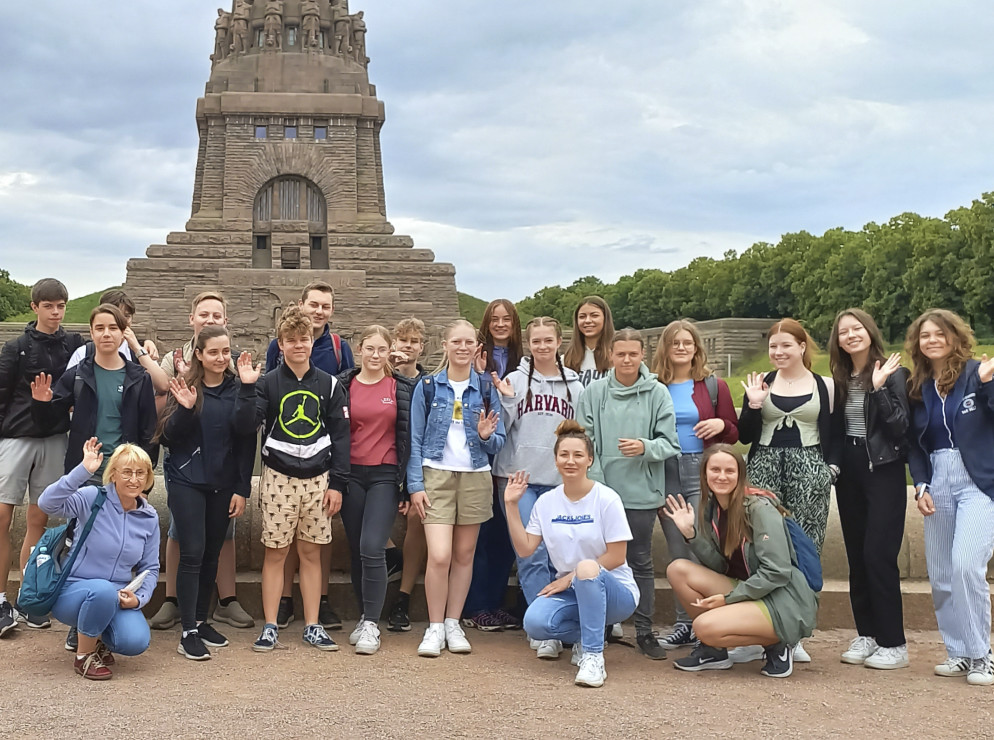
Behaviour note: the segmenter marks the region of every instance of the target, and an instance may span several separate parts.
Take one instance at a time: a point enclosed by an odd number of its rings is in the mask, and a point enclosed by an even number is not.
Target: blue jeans
[[[149,648],[150,642],[149,627],[140,609],[121,609],[118,598],[119,587],[108,581],[100,578],[66,582],[52,609],[52,613],[60,622],[77,628],[80,634],[90,637],[99,637],[111,652],[129,656],[139,655]]]
[[[551,564],[546,547],[543,540],[529,557],[516,556],[518,580],[526,600],[529,605],[536,599],[539,591],[555,579],[555,572]],[[539,497],[547,491],[552,490],[553,486],[529,485],[518,503],[518,508],[523,524],[527,527],[534,506]],[[500,500],[501,509],[506,513],[506,505],[502,494]]]
[[[474,557],[472,582],[463,609],[463,615],[471,617],[483,612],[491,612],[503,606],[508,589],[508,582],[515,555],[510,539],[503,508],[503,493],[508,479],[494,477],[494,504],[492,518],[481,525]]]
[[[635,596],[609,572],[602,567],[597,577],[592,579],[574,578],[573,585],[568,589],[555,595],[538,597],[529,605],[524,618],[524,628],[529,637],[536,640],[548,640],[552,639],[573,643],[580,642],[584,652],[603,653],[606,624],[621,623],[633,614],[637,603]]]

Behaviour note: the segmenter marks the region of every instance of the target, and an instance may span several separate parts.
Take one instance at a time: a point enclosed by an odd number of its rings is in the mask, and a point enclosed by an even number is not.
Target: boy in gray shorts
[[[30,498],[26,518],[27,530],[20,553],[20,567],[24,567],[31,548],[37,543],[47,524],[47,517],[37,505],[38,498],[44,489],[62,476],[67,443],[68,417],[54,426],[43,428],[32,419],[30,381],[40,373],[50,374],[55,381],[64,373],[70,356],[84,341],[78,334],[65,332],[61,325],[68,300],[67,289],[59,280],[44,279],[32,286],[31,308],[38,318],[29,323],[21,336],[5,344],[0,352],[0,636],[16,628],[18,615],[6,596],[11,552],[11,526],[16,507],[23,504],[26,489]],[[50,627],[50,619],[44,618],[26,618],[26,625],[35,628]]]

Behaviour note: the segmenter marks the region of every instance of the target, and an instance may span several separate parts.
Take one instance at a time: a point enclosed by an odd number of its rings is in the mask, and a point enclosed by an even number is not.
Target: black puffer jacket
[[[65,372],[69,358],[76,349],[84,343],[80,334],[65,332],[61,327],[52,335],[37,330],[35,322],[30,322],[21,336],[5,344],[0,352],[0,437],[7,438],[27,437],[42,438],[66,432],[69,428],[69,416],[61,416],[50,425],[39,425],[31,414],[32,401],[30,384],[40,372],[50,374],[54,385]]]
[[[415,386],[416,380],[395,373],[392,377],[396,382],[396,399],[397,407],[396,434],[396,453],[398,461],[398,487],[406,497],[405,472],[410,456],[411,445],[410,434],[410,416],[411,400]],[[353,380],[360,372],[360,368],[352,368],[341,373],[337,376],[347,391],[349,391]]]

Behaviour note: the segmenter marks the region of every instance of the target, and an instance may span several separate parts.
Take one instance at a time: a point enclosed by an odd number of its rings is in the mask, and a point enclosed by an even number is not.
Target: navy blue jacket
[[[949,396],[962,398],[958,405],[953,420],[953,432],[966,469],[975,485],[994,500],[994,381],[982,384],[978,374],[979,360],[968,360]],[[926,448],[925,431],[928,427],[929,415],[927,405],[921,400],[911,401],[911,422],[909,432],[909,467],[914,484],[931,483],[932,469],[930,458],[931,450]]]
[[[257,395],[255,385],[243,386],[237,378],[227,374],[219,386],[202,388],[203,399],[200,412],[177,405],[165,425],[161,441],[169,450],[164,463],[164,471],[168,480],[194,488],[235,494],[248,498],[251,490],[251,478],[258,436],[255,421]]]
[[[354,358],[350,347],[344,338],[340,338],[341,348],[341,363],[338,362],[329,326],[326,323],[323,334],[313,342],[310,359],[311,365],[333,376],[337,376],[342,372],[355,367]],[[270,372],[282,363],[282,354],[277,340],[273,338],[267,350],[266,361],[266,373]]]

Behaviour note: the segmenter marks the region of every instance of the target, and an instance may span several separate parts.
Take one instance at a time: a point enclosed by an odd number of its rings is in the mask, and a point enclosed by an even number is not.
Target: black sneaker
[[[766,676],[776,678],[784,678],[788,677],[792,674],[793,662],[793,647],[782,642],[777,644],[765,647],[764,651],[766,658],[765,664],[761,670],[761,673]]]
[[[318,619],[321,626],[328,630],[338,630],[342,629],[342,621],[330,606],[329,602],[326,600],[320,602]]]
[[[66,651],[76,652],[78,649],[78,631],[76,627],[70,627],[68,631],[64,646]]]
[[[290,623],[294,621],[294,606],[292,597],[282,597],[279,604],[276,623],[277,627],[281,629],[286,628]]]
[[[23,623],[31,629],[46,629],[51,627],[51,621],[48,615],[36,616],[30,615],[23,611],[15,608],[17,621]]]
[[[225,647],[229,645],[229,640],[222,635],[209,623],[205,621],[198,625],[197,631],[202,642],[209,647]]]
[[[387,548],[385,553],[387,568],[387,582],[394,582],[401,579],[403,570],[403,557],[401,549],[396,546],[391,548]]]
[[[675,668],[686,671],[718,670],[729,669],[733,666],[726,649],[712,647],[701,643],[689,656],[675,660],[673,664]]]
[[[638,647],[640,653],[653,660],[666,660],[666,651],[659,643],[659,638],[655,632],[650,632],[637,635],[636,639]]]
[[[0,603],[0,637],[10,631],[16,629],[17,625],[17,615],[9,601],[4,601]]]
[[[177,649],[178,653],[191,660],[201,661],[211,659],[210,654],[197,630],[192,630],[182,637]]]
[[[665,637],[659,639],[659,644],[663,649],[668,650],[691,646],[696,643],[696,637],[692,625],[685,622],[679,622],[674,627],[670,634]]]
[[[407,605],[399,599],[394,605],[388,617],[388,630],[396,632],[404,632],[412,630]]]

